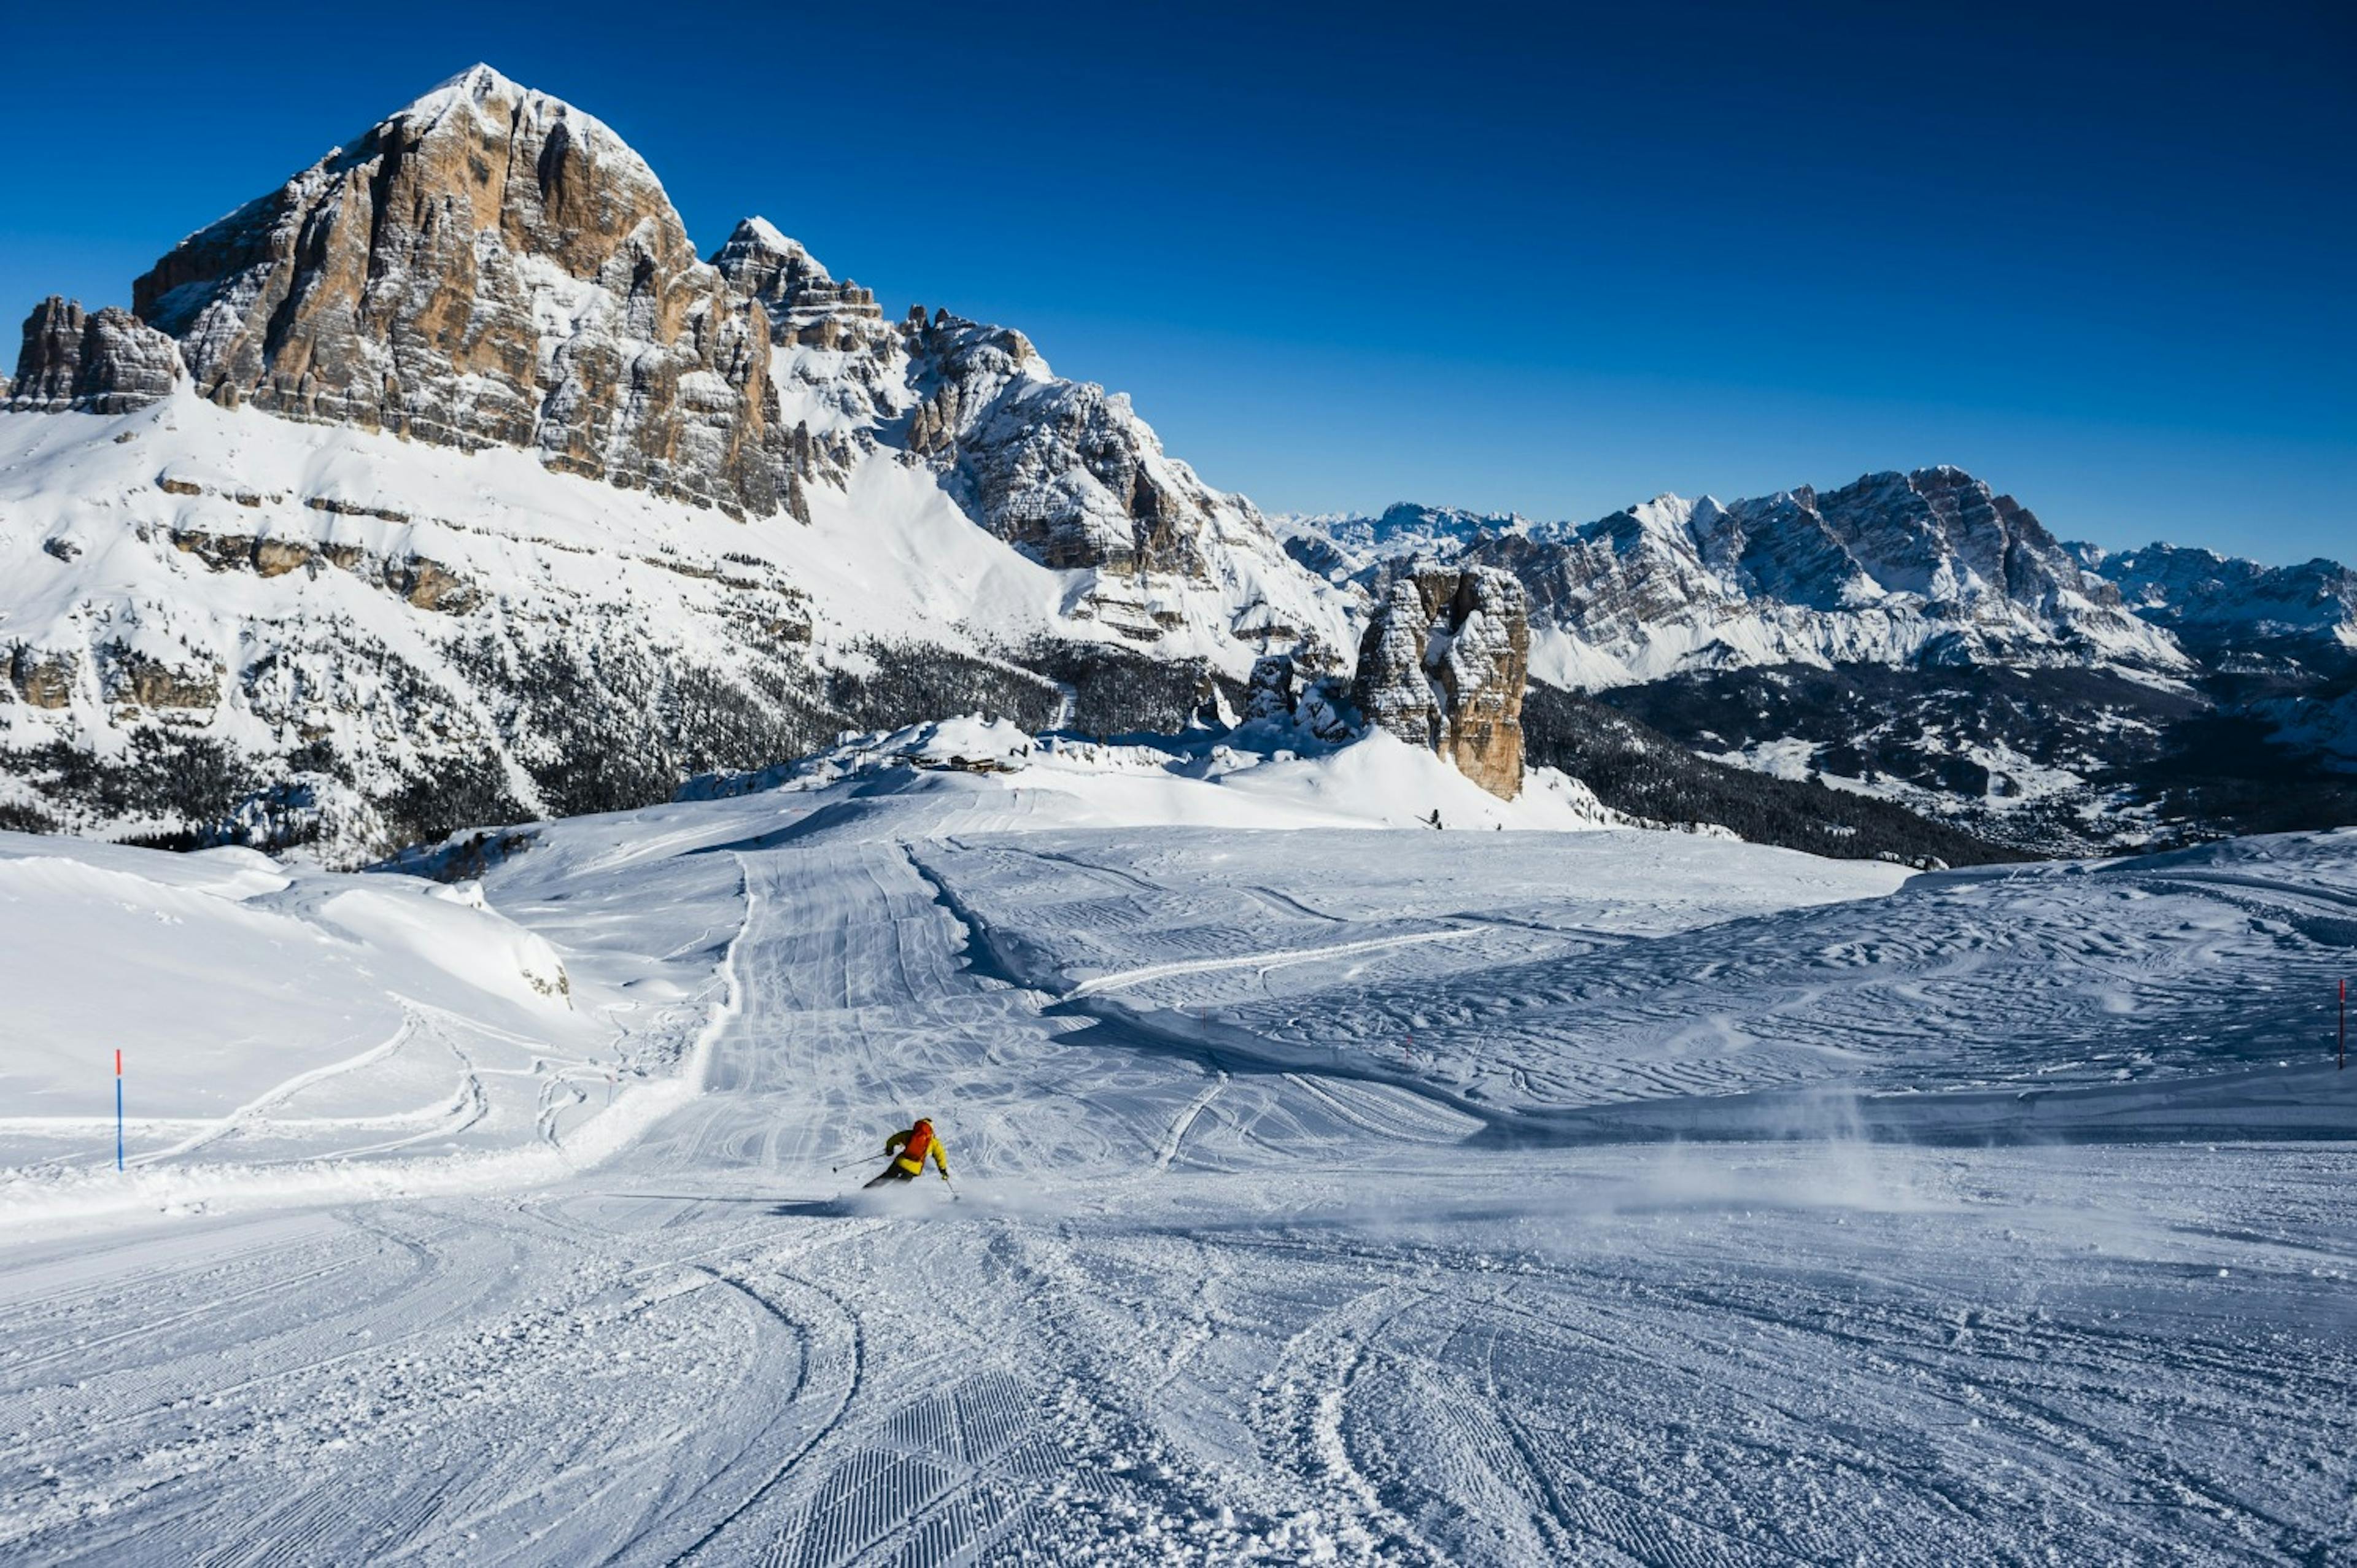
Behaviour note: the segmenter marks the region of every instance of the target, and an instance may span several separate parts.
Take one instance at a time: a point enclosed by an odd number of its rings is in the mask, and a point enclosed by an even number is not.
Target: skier
[[[920,1117],[909,1128],[891,1134],[885,1142],[886,1155],[892,1157],[883,1171],[864,1185],[869,1187],[913,1180],[923,1172],[929,1157],[945,1184],[950,1182],[944,1149],[929,1119]]]

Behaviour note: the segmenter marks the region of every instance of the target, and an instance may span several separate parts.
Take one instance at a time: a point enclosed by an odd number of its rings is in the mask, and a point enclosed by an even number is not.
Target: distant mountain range
[[[1824,853],[1946,859],[2098,847],[2248,827],[2357,821],[2350,686],[2357,662],[2357,583],[2330,562],[2278,570],[2161,546],[2118,556],[2059,542],[2027,508],[1953,467],[1727,503],[1664,497],[1580,526],[1426,508],[1272,522],[1168,454],[1122,395],[1056,376],[1022,333],[914,306],[899,318],[759,217],[700,255],[651,168],[595,117],[478,66],[168,250],[132,287],[130,309],[41,302],[0,405],[0,826],[188,842],[324,843],[346,861],[469,825],[646,804],[698,774],[761,768],[874,730],[972,711],[1096,735],[1232,722],[1275,705],[1326,738],[1371,724],[1437,750],[1499,795],[1517,789],[1525,757],[1592,778],[1606,806],[1647,820],[1713,822]]]
[[[2357,820],[2357,797],[2339,775],[2357,770],[2346,713],[2357,664],[2357,572],[2327,560],[2276,568],[2165,544],[2117,554],[2058,540],[2028,508],[1957,468],[1870,475],[1834,491],[1803,488],[1731,503],[1666,496],[1581,525],[1401,504],[1373,518],[1287,517],[1276,521],[1294,558],[1340,587],[1365,583],[1389,560],[1416,556],[1495,566],[1513,573],[1530,595],[1533,678],[1566,691],[1588,691],[1700,752],[1786,778],[1820,778],[1943,816],[1992,841],[2040,851],[2083,851],[2235,827],[2313,825]]]

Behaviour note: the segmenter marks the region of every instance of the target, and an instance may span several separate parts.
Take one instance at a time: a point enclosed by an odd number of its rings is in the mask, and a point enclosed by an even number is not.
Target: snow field
[[[479,889],[404,877],[288,871],[248,850],[178,854],[0,833],[0,911],[11,936],[0,948],[0,1229],[73,1223],[100,1213],[197,1209],[229,1199],[386,1194],[557,1176],[693,1089],[681,1066],[719,1000],[710,941],[615,961],[558,905],[547,924],[572,950],[569,965],[548,938],[484,905]],[[126,1175],[113,1171],[113,1052],[124,1053]],[[724,945],[733,929],[693,932]]]
[[[10,1242],[0,1278],[0,1555],[23,1562],[1252,1563],[2327,1562],[2357,1531],[2347,1094],[2265,1058],[2325,1044],[2310,983],[2349,956],[2357,834],[2286,837],[2102,867],[1924,877],[1682,835],[1077,825],[1111,795],[911,766],[739,798],[559,823],[485,875],[485,902],[559,952],[579,999],[662,983],[703,1021],[687,1095],[598,1164],[467,1190],[281,1209],[252,1193],[210,1215]],[[856,1192],[882,1133],[926,1112],[942,1126],[958,1187]],[[1979,1123],[1985,1107],[2051,1081],[2075,1085],[2080,1119],[2052,1130]],[[2090,1142],[2121,1104],[2205,1118],[2194,1142],[2158,1123]],[[1772,1123],[1759,1108],[1795,1074],[1838,1116]]]

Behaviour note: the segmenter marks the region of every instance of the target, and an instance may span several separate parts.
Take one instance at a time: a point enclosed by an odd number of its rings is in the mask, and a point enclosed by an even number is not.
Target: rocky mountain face
[[[1358,657],[1351,698],[1367,721],[1409,743],[1434,750],[1491,793],[1511,800],[1521,789],[1523,762],[1521,714],[1528,670],[1529,636],[1526,606],[1520,585],[1507,573],[1482,567],[1448,567],[1428,560],[1413,560],[1384,571],[1375,585]]]
[[[1958,469],[1873,474],[1829,492],[1806,487],[1731,503],[1664,497],[1578,526],[1400,505],[1373,519],[1280,519],[1293,556],[1331,580],[1379,597],[1384,573],[1417,556],[1510,572],[1529,596],[1534,677],[1561,692],[1590,692],[1704,755],[1803,783],[1824,778],[1945,818],[1992,842],[2040,852],[2080,852],[2205,832],[2357,821],[2357,792],[2314,777],[2340,758],[2335,704],[2357,673],[2357,577],[2329,561],[2275,569],[2165,546],[2115,555],[2059,541],[2027,507]],[[1618,746],[1581,746],[1553,737],[1549,758],[1618,757]],[[1615,808],[1648,815],[1645,801],[1604,794]]]
[[[1103,733],[1172,725],[1240,698],[1255,659],[1282,652],[1309,678],[1348,672],[1351,599],[1295,565],[1249,502],[1204,485],[1114,393],[1058,377],[1022,334],[920,308],[897,319],[762,219],[746,219],[708,258],[697,254],[653,171],[606,124],[480,67],[441,87],[170,251],[134,285],[132,311],[48,301],[34,311],[0,422],[0,824],[181,838],[223,821],[329,822],[353,841],[436,834],[462,822],[643,803],[693,772],[770,763],[856,729],[975,709]]]
[[[282,417],[376,429],[448,446],[523,446],[559,469],[753,516],[775,512],[791,467],[770,372],[767,314],[698,257],[653,171],[604,124],[571,107],[479,67],[374,126],[351,147],[335,149],[277,189],[185,240],[134,285],[133,314],[179,342],[198,394],[228,407],[247,402]]]
[[[1231,576],[1242,566],[1243,602],[1232,628],[1239,636],[1292,642],[1315,639],[1323,629],[1300,615],[1297,574],[1250,501],[1209,489],[1188,466],[1167,456],[1124,395],[1054,377],[1022,334],[935,312],[929,321],[913,312],[903,331],[901,381],[917,395],[900,434],[907,451],[939,473],[992,532],[1052,568],[1092,570],[1097,579],[1081,607],[1141,641],[1177,621],[1181,610],[1160,584],[1205,582]],[[1311,654],[1330,662],[1339,650],[1324,643]]]

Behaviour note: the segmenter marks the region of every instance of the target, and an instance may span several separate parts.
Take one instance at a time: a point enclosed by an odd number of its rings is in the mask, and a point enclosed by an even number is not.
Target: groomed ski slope
[[[2357,1222],[2348,1203],[2357,1092],[2329,1069],[2329,981],[2357,948],[2357,832],[2255,841],[2147,861],[1923,876],[1673,833],[1349,830],[1338,814],[1284,832],[1114,820],[1116,792],[1064,780],[893,767],[785,790],[555,824],[485,875],[489,906],[563,956],[578,999],[702,963],[704,1030],[678,1046],[701,1093],[557,1126],[543,1167],[425,1144],[317,1163],[314,1189],[221,1173],[192,1216],[81,1203],[113,1173],[19,1174],[0,1241],[0,1558],[21,1563],[1834,1563],[2335,1562],[2357,1533]],[[960,1185],[863,1198],[843,1163],[920,1112],[942,1127]],[[150,1163],[197,1183],[203,1149]],[[1314,810],[1297,792],[1243,821]]]

